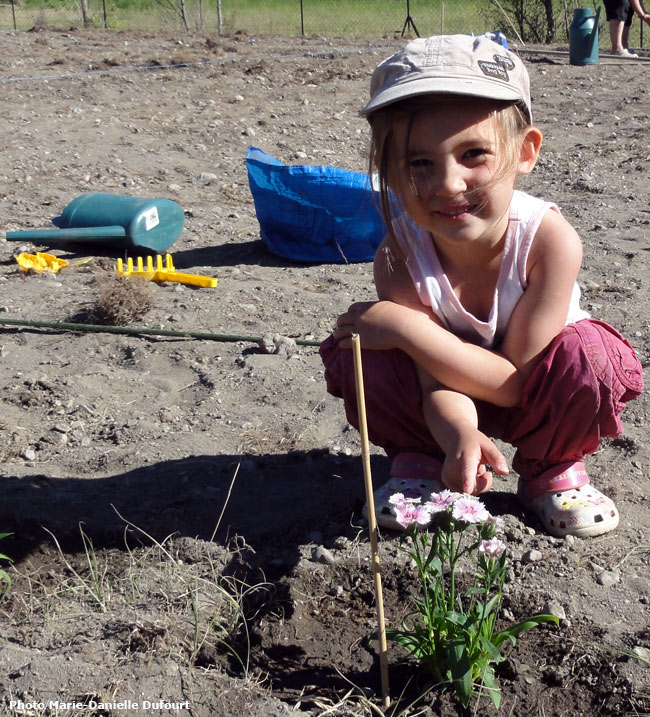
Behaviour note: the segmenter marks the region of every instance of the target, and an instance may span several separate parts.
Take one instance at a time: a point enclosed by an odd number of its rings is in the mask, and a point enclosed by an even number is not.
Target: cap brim
[[[366,117],[373,112],[396,102],[413,97],[429,94],[464,96],[506,101],[517,102],[526,108],[530,120],[531,112],[524,98],[517,92],[503,84],[486,80],[478,84],[475,78],[451,78],[447,77],[443,79],[427,78],[415,79],[386,88],[373,97],[361,111],[360,115]]]

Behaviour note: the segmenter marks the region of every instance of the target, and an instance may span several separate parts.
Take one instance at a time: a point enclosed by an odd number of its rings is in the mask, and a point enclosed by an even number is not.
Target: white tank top
[[[471,342],[489,348],[499,344],[505,334],[512,312],[527,286],[526,266],[528,255],[543,215],[550,209],[560,212],[556,205],[514,190],[500,271],[496,285],[491,309],[487,321],[479,320],[462,306],[441,266],[430,233],[424,230],[404,213],[393,221],[394,231],[419,297],[423,304],[430,307],[446,329]],[[580,308],[580,290],[577,282],[573,289],[566,324],[589,318],[589,314]]]

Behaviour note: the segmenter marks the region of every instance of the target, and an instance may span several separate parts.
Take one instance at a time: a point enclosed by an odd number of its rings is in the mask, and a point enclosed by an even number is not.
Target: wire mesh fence
[[[300,36],[322,35],[355,37],[381,37],[401,34],[405,36],[457,33],[480,33],[499,30],[515,41],[541,43],[566,42],[574,9],[578,7],[592,7],[600,11],[600,43],[607,46],[608,36],[602,0],[381,0],[0,0],[0,29],[62,28],[87,27],[123,30],[200,32],[229,35],[237,33]],[[639,23],[635,20],[630,37],[633,45],[643,44]]]
[[[83,25],[121,30],[182,30],[200,32],[297,35],[380,36],[397,33],[429,35],[441,32],[479,32],[487,28],[488,17],[484,11],[489,2],[466,2],[462,0],[344,0],[14,0],[6,1],[0,4],[0,29],[28,29],[35,27],[69,28]]]

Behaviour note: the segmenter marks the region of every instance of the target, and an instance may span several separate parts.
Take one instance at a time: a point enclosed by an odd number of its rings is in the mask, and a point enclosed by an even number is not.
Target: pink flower
[[[420,498],[406,498],[402,493],[398,492],[393,494],[389,497],[388,502],[396,506],[400,506],[405,504],[409,504],[420,503]]]
[[[420,498],[407,498],[401,493],[395,493],[390,496],[388,501],[393,507],[393,511],[399,524],[405,528],[414,523],[421,525],[425,525],[429,523],[431,519],[431,512],[426,505],[420,505]]]
[[[498,559],[503,553],[507,545],[497,538],[493,538],[489,540],[484,540],[479,547],[479,551],[484,554],[489,558],[494,559]]]
[[[417,502],[405,500],[402,503],[394,504],[393,511],[395,514],[397,521],[402,527],[406,528],[413,524],[424,525],[428,524],[431,519],[431,513],[423,506],[418,505]]]
[[[452,514],[454,519],[470,523],[478,523],[487,521],[490,515],[479,499],[472,496],[463,496],[455,501],[453,505]]]
[[[432,514],[442,512],[448,508],[457,500],[462,497],[462,494],[450,491],[451,490],[444,490],[438,493],[432,493],[429,501],[422,507],[426,507]]]
[[[503,518],[499,516],[495,516],[489,515],[489,516],[486,522],[489,524],[494,525],[496,529],[501,530],[505,528],[505,522]]]

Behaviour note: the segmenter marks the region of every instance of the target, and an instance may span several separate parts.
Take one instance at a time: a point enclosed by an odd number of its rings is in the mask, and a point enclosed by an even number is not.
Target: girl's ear
[[[518,174],[527,174],[531,172],[535,165],[538,159],[543,137],[542,132],[537,128],[533,126],[529,126],[523,131],[518,170]]]

